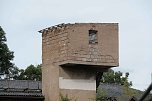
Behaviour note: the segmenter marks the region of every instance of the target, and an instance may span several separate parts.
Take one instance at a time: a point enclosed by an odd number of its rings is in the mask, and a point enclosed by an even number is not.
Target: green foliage
[[[23,69],[16,69],[17,71],[16,70],[17,75],[13,77],[13,79],[18,80],[26,80],[26,77],[24,72],[26,71]]]
[[[14,57],[13,52],[9,50],[9,49],[6,43],[7,39],[5,35],[6,35],[6,34],[1,27],[0,25],[0,74],[5,74],[6,75],[5,79],[9,79],[10,78],[10,74],[13,74],[10,72],[12,72],[14,68],[14,63],[13,65],[12,61]]]
[[[23,69],[18,69],[16,66],[16,68],[13,75],[14,75],[13,78],[13,79],[18,80],[30,80],[41,81],[42,78],[41,65],[33,66],[35,65],[32,65],[28,66],[25,70]]]
[[[27,80],[34,80],[38,81],[41,80],[41,65],[33,66],[35,65],[32,65],[28,66],[25,70],[24,74],[25,74]]]
[[[61,93],[60,96],[61,101],[74,101],[71,99],[69,99],[68,96],[69,95],[63,96]],[[74,100],[75,101],[76,101],[76,99]]]
[[[130,87],[123,86],[123,89],[124,93],[123,91],[124,95],[131,97],[139,95],[139,93],[134,89],[128,88]]]
[[[14,79],[18,77],[19,75],[19,68],[15,66],[11,69],[11,73],[9,74],[10,78],[10,79]]]
[[[97,92],[96,101],[106,101],[106,96],[107,96],[106,92],[105,92],[102,90],[101,89],[97,89]]]
[[[61,95],[61,101],[71,101],[71,99],[69,99],[67,95],[65,96]]]
[[[126,87],[128,87],[132,86],[132,82],[130,82],[128,81],[129,73],[128,72],[124,74],[126,75],[124,76],[123,77],[123,73],[119,71],[117,72],[115,72],[111,69],[108,70],[110,71],[103,73],[103,76],[101,80],[102,83],[114,83],[118,84],[123,85]]]
[[[37,66],[32,65],[28,66],[24,71],[24,69],[20,69],[13,64],[12,61],[14,57],[13,52],[9,50],[9,49],[6,43],[7,40],[5,34],[6,36],[6,34],[1,27],[0,25],[0,74],[3,75],[4,75],[4,79],[9,79],[24,80],[41,80],[42,76],[41,75],[41,65],[37,65]]]

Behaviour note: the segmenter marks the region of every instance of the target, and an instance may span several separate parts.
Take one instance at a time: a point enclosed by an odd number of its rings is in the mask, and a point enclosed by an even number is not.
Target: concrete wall
[[[77,67],[78,68],[72,67],[61,67],[60,70],[59,86],[60,90],[60,94],[64,95],[64,96],[68,95],[69,98],[75,100],[76,98],[76,101],[91,101],[96,98],[96,79],[95,72],[93,72],[88,69],[81,68]]]
[[[59,67],[56,65],[51,64],[49,65],[43,65],[42,72],[42,92],[45,97],[45,101],[59,101]]]

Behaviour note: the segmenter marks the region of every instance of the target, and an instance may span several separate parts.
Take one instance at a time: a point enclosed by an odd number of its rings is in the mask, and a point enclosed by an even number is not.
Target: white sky
[[[141,90],[145,90],[151,82],[152,64],[152,0],[0,0],[0,24],[6,33],[8,41],[8,45],[10,49],[15,52],[14,55],[15,55],[14,62],[19,68],[25,68],[31,64],[41,64],[41,34],[37,32],[42,29],[50,26],[62,23],[87,22],[85,23],[94,22],[115,22],[119,23],[119,27],[120,57],[120,64],[119,68],[115,68],[115,70],[119,70],[123,72],[129,72],[130,76],[129,80],[133,82],[133,87]]]

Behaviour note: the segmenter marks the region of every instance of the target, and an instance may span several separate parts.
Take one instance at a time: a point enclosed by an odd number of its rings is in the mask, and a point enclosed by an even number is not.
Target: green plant
[[[106,101],[106,94],[107,96],[106,92],[102,91],[104,90],[98,89],[97,88],[97,92],[96,101]]]
[[[63,96],[62,94],[60,95],[61,101],[71,101],[71,99],[69,99],[67,95],[65,96]]]
[[[60,95],[61,101],[72,101],[72,99],[69,99],[67,93],[64,97],[61,93]],[[76,100],[77,99],[73,100],[76,101]]]
[[[138,95],[138,92],[137,91],[125,86],[123,86],[123,88],[124,94],[130,97]]]

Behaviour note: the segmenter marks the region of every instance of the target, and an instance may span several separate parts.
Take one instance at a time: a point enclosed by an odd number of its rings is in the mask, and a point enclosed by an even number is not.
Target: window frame
[[[99,31],[95,30],[89,30],[89,44],[97,44],[98,42],[98,33],[97,32]],[[93,39],[92,40],[92,38],[93,38]]]

